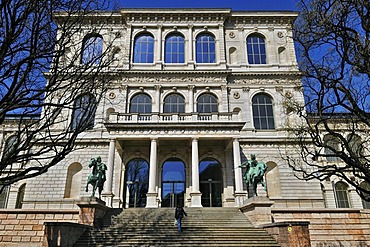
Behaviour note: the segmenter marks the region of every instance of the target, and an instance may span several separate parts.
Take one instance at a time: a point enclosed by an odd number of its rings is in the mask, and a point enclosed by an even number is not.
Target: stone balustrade
[[[215,123],[228,122],[241,122],[241,120],[238,113],[228,113],[230,112],[222,113],[179,113],[175,114],[171,113],[151,113],[147,114],[135,113],[124,113],[112,112],[109,117],[109,123],[190,123],[211,122]]]

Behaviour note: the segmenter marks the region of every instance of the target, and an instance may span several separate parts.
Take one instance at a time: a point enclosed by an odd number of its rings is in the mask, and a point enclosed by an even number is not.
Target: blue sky
[[[120,7],[127,8],[231,8],[234,10],[292,10],[297,11],[296,0],[119,0],[120,4]]]

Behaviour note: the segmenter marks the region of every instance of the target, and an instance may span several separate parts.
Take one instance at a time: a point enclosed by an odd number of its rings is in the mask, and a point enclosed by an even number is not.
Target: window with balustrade
[[[203,93],[205,94],[200,95],[197,100],[197,112],[200,113],[207,113],[218,112],[218,104],[217,99],[213,94],[207,93]]]
[[[154,37],[149,33],[143,33],[136,36],[134,41],[133,62],[136,63],[153,63],[154,59]]]
[[[172,93],[165,97],[164,101],[163,110],[164,113],[184,113],[185,111],[185,100],[183,96],[179,94],[175,93]]]
[[[151,113],[152,111],[152,100],[150,96],[146,94],[142,93],[133,96],[130,102],[130,110],[129,108],[130,113]]]

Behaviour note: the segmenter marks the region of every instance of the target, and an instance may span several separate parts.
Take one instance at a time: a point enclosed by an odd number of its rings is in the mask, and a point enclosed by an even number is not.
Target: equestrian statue
[[[101,161],[101,157],[99,156],[96,158],[91,158],[89,164],[89,168],[92,168],[92,172],[88,177],[86,187],[86,192],[88,192],[88,188],[89,184],[93,186],[93,189],[91,197],[95,196],[96,189],[98,188],[99,195],[99,199],[101,197],[101,193],[103,189],[104,183],[106,180],[106,174],[107,166],[103,163]]]
[[[240,168],[246,168],[246,170],[243,176],[244,181],[246,182],[248,193],[248,198],[250,198],[254,196],[258,196],[257,193],[257,185],[260,184],[264,187],[265,191],[267,190],[266,185],[264,181],[264,175],[267,169],[267,165],[263,162],[257,162],[255,154],[251,154],[251,160],[248,160],[242,164],[241,164]]]

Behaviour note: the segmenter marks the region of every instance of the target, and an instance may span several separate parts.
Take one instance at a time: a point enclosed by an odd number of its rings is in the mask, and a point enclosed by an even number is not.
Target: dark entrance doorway
[[[148,191],[149,170],[149,166],[147,162],[143,159],[134,159],[129,162],[127,166],[126,175],[126,194],[125,207],[127,208],[146,207],[146,195]]]
[[[179,159],[175,158],[171,158],[164,162],[162,169],[162,200],[161,207],[175,207],[177,204],[184,205],[185,183],[185,166],[183,162]]]
[[[218,161],[212,158],[208,158],[201,161],[199,166],[200,178],[200,191],[202,194],[202,207],[222,207],[222,173],[221,166]]]

